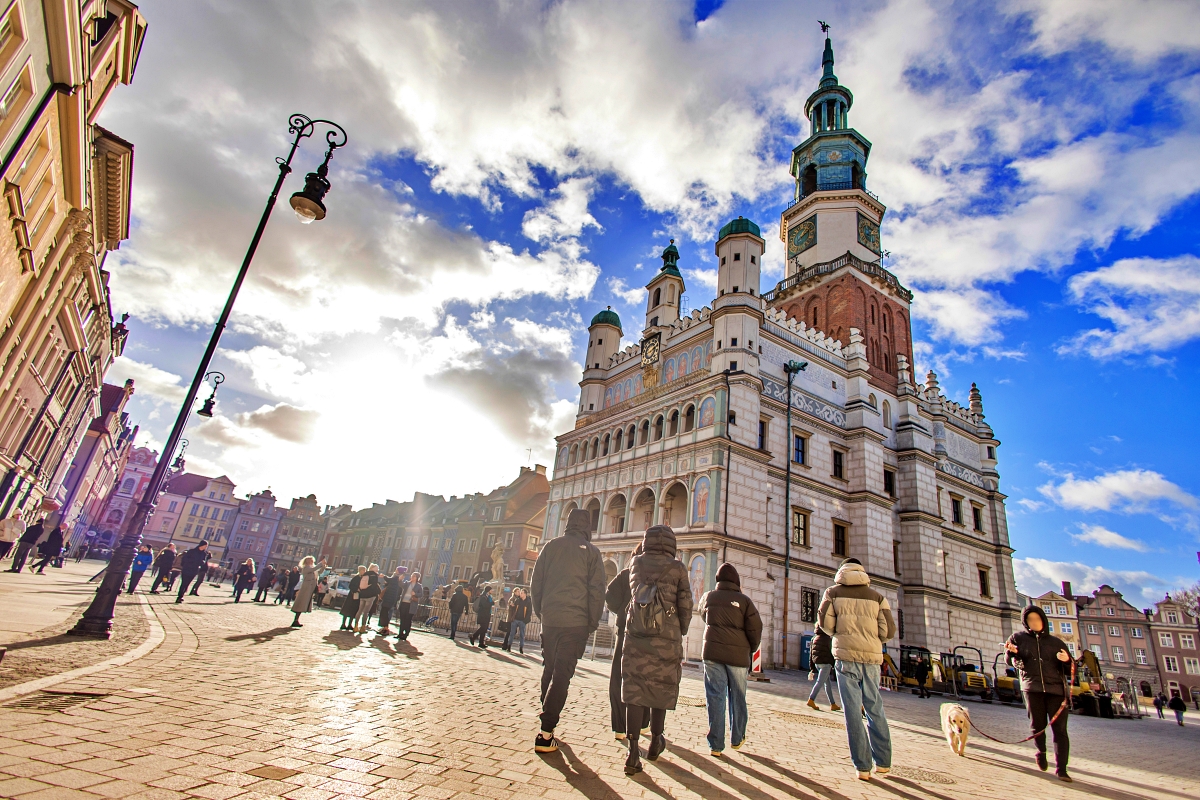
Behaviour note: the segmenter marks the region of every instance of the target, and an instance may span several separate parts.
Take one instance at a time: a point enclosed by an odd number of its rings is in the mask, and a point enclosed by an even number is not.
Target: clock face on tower
[[[858,242],[863,246],[875,253],[880,254],[881,250],[879,225],[869,218],[865,216],[860,212],[858,216]]]
[[[642,345],[642,366],[651,366],[659,361],[660,354],[661,334],[655,333],[643,340]]]
[[[807,250],[817,243],[817,216],[813,215],[788,229],[788,258],[793,257]]]

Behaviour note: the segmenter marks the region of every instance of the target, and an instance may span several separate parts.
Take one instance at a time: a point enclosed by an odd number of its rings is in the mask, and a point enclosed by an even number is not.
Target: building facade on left
[[[123,0],[17,0],[0,2],[0,188],[3,192],[4,235],[0,241],[0,512],[6,517],[16,508],[28,518],[60,510],[64,480],[93,421],[106,415],[103,375],[123,349],[127,331],[123,323],[114,321],[104,260],[129,234],[133,145],[94,122],[115,86],[131,83],[148,25],[136,6]]]

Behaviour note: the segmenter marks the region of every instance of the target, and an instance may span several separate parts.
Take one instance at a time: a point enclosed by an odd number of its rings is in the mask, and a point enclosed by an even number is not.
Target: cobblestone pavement
[[[707,755],[702,683],[693,675],[684,679],[680,708],[668,716],[669,751],[633,780],[622,775],[623,750],[608,731],[607,664],[582,661],[559,732],[564,744],[560,753],[540,758],[532,752],[540,665],[536,657],[479,650],[416,631],[409,643],[337,632],[339,616],[326,610],[307,615],[303,629],[287,628],[291,615],[279,607],[231,603],[222,591],[203,589],[209,596],[180,605],[155,596],[152,607],[166,634],[162,644],[137,661],[52,687],[75,695],[29,695],[19,702],[43,708],[0,707],[0,797],[33,800],[106,797],[151,800],[284,797],[296,800],[431,798],[606,797],[843,800],[850,798],[1140,798],[1193,798],[1199,795],[1196,730],[1157,723],[1073,719],[1075,784],[1065,785],[1031,769],[1030,746],[1008,747],[973,738],[966,759],[954,756],[936,731],[936,702],[889,694],[886,703],[894,719],[895,777],[863,783],[855,780],[839,716],[808,711],[798,696],[802,684],[790,677],[751,690],[749,743],[718,761]],[[1021,710],[973,705],[971,710],[1009,732],[1018,733]]]

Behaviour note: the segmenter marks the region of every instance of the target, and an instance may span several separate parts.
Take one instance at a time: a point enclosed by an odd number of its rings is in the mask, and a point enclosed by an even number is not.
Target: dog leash
[[[1075,674],[1075,661],[1071,658],[1071,677],[1069,685],[1064,678],[1064,698],[1058,709],[1044,728],[1016,742],[1010,742],[993,737],[979,728],[975,722],[971,721],[972,728],[987,739],[998,743],[1014,745],[1026,742],[1044,734],[1070,706],[1071,701],[1070,686],[1074,684]],[[964,709],[970,721],[969,711]]]

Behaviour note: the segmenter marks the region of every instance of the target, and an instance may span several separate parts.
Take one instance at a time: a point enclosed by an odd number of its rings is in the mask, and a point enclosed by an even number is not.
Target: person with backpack
[[[449,636],[453,641],[456,637],[458,624],[461,617],[469,607],[470,603],[469,597],[464,593],[464,587],[460,584],[455,587],[454,594],[450,599],[448,605],[448,609],[450,613],[450,623]]]
[[[1040,770],[1046,771],[1048,767],[1045,732],[1048,726],[1053,732],[1056,761],[1056,773],[1061,782],[1073,782],[1067,771],[1069,752],[1068,722],[1070,693],[1069,689],[1071,656],[1065,642],[1048,633],[1047,617],[1039,606],[1028,606],[1023,613],[1024,630],[1011,635],[1005,645],[1007,664],[1016,668],[1019,672],[1021,689],[1030,722],[1036,748],[1035,762]]]
[[[725,741],[726,703],[728,698],[732,748],[739,750],[745,742],[748,713],[746,698],[748,674],[753,653],[761,643],[762,623],[759,613],[751,599],[741,591],[740,578],[733,564],[725,563],[716,572],[716,589],[703,594],[697,611],[705,624],[702,653],[706,698],[709,720],[708,742],[712,756],[718,757],[723,753]]]
[[[176,549],[174,543],[170,543],[161,550],[155,560],[153,566],[155,573],[155,578],[149,594],[158,594],[159,586],[167,586],[170,574],[176,558]]]
[[[616,618],[617,632],[610,674],[609,690],[611,725],[617,741],[624,741],[627,737],[626,729],[627,709],[621,697],[622,683],[621,662],[625,638],[629,605],[632,598],[629,576],[630,568],[626,567],[609,583],[605,597],[605,605]],[[631,560],[642,553],[642,544],[638,543],[630,555]]]
[[[836,712],[841,710],[835,699],[831,682],[831,677],[834,670],[834,659],[832,651],[832,637],[818,626],[815,634],[810,643],[810,662],[815,678],[807,703],[808,707],[820,711],[816,698],[820,692],[820,688],[824,687],[831,712]],[[814,678],[810,673],[810,679]]]
[[[1173,694],[1167,704],[1168,708],[1173,711],[1178,725],[1184,727],[1183,717],[1186,710],[1186,705],[1180,694]]]
[[[849,558],[843,561],[835,576],[834,585],[826,590],[818,610],[818,625],[832,636],[832,650],[851,756],[859,780],[870,781],[872,763],[878,776],[885,776],[891,772],[892,749],[890,733],[879,688],[883,661],[883,643],[896,636],[896,626],[887,598],[870,587],[869,575],[857,559]],[[868,723],[864,730],[863,713]]]
[[[541,726],[535,739],[534,752],[549,753],[559,749],[554,733],[567,697],[578,659],[582,657],[588,638],[598,627],[603,610],[607,580],[600,551],[590,541],[592,526],[590,513],[576,508],[568,516],[565,534],[543,544],[531,578],[532,610],[542,623]]]
[[[646,531],[643,541],[643,553],[631,560],[630,573],[631,600],[621,664],[622,682],[622,700],[627,707],[626,727],[630,751],[625,763],[625,773],[631,776],[642,771],[639,747],[639,733],[649,721],[651,736],[647,759],[655,762],[665,748],[664,728],[666,711],[675,709],[682,675],[683,637],[687,635],[693,613],[693,599],[686,569],[676,558],[676,537],[670,526],[656,525]]]
[[[469,637],[471,644],[475,646],[477,638],[480,649],[485,651],[487,647],[487,638],[490,625],[492,609],[495,603],[491,595],[491,587],[485,587],[475,603],[475,611],[479,626]]]

